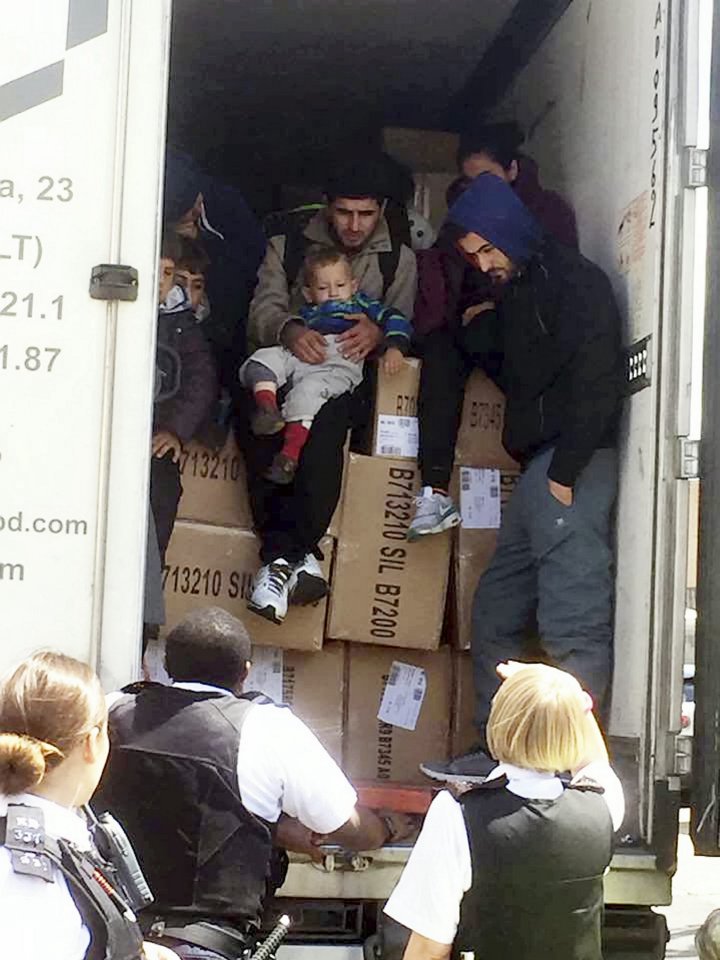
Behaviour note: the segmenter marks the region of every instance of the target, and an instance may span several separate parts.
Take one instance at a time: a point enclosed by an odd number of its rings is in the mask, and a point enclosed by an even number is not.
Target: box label
[[[278,648],[254,646],[252,654],[253,658],[251,667],[244,686],[248,692],[261,692],[278,704],[283,703],[283,650]]]
[[[376,456],[405,457],[415,459],[418,453],[419,441],[418,417],[408,417],[380,414],[378,418],[377,433],[374,452]]]
[[[496,469],[460,467],[460,500],[462,524],[466,529],[499,529],[501,520],[500,471]]]
[[[424,669],[405,663],[393,661],[378,713],[376,718],[385,723],[411,731],[415,730],[427,688],[427,681]]]

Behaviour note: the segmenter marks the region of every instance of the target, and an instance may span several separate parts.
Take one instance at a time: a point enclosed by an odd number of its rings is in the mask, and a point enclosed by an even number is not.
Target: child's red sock
[[[274,411],[278,410],[276,391],[271,389],[258,389],[254,391],[254,399],[258,408]]]
[[[283,454],[297,463],[299,459],[302,449],[309,435],[309,427],[305,426],[301,421],[295,421],[287,424],[284,431],[284,441],[282,451]]]

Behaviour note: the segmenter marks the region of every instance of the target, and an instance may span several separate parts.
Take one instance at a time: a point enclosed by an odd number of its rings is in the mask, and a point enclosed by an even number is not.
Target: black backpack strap
[[[391,250],[384,252],[378,254],[378,259],[379,267],[383,280],[383,287],[382,300],[386,296],[395,279],[399,264],[403,244],[396,242],[393,238]]]
[[[289,230],[285,237],[285,246],[283,260],[283,265],[287,282],[288,292],[290,292],[299,274],[308,248],[312,242],[304,234],[304,225],[296,229]]]

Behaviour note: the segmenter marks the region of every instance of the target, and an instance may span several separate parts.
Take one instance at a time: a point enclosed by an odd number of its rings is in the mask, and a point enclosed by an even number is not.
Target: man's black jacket
[[[482,313],[464,332],[463,339],[475,361],[486,369],[508,397],[503,439],[506,450],[523,463],[543,448],[554,446],[555,450],[548,473],[551,480],[572,487],[596,449],[615,444],[624,379],[620,317],[610,282],[602,270],[576,252],[547,237],[540,251],[508,285],[494,313]]]

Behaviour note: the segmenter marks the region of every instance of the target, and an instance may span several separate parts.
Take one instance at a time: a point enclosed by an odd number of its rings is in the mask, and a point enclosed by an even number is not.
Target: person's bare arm
[[[316,844],[336,844],[346,849],[357,851],[378,849],[391,839],[396,840],[404,839],[413,831],[414,825],[408,817],[395,813],[388,813],[381,816],[368,808],[358,806],[345,824],[333,833],[324,836],[316,835]],[[388,829],[388,822],[392,827],[392,834]]]
[[[412,932],[404,953],[403,960],[446,960],[450,957],[452,944],[442,944],[421,935],[415,932]]]
[[[314,862],[322,862],[323,856],[315,841],[317,835],[294,818],[282,813],[278,821],[275,836],[275,845],[287,851],[308,855]]]

